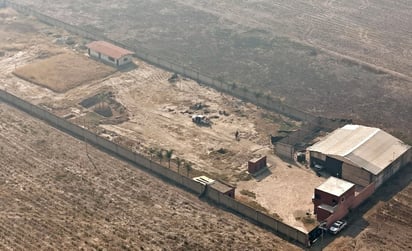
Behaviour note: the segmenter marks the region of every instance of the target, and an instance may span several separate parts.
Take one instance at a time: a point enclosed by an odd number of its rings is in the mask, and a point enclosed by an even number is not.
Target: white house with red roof
[[[104,41],[95,41],[85,45],[88,49],[88,55],[92,57],[97,58],[101,60],[117,67],[120,67],[124,65],[128,64],[132,62],[132,58],[133,52],[125,49]]]

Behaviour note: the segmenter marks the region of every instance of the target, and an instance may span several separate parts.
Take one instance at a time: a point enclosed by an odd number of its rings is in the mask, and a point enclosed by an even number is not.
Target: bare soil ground
[[[70,51],[65,51],[67,52],[45,59],[39,60],[27,65],[18,68],[12,73],[23,79],[48,88],[57,92],[64,92],[82,84],[91,82],[106,77],[116,71],[116,69],[98,62],[83,55],[80,55]]]
[[[273,154],[269,135],[274,134],[280,129],[289,129],[298,128],[300,123],[275,113],[266,111],[253,105],[203,86],[189,79],[179,78],[174,84],[168,81],[172,74],[141,61],[135,60],[137,68],[126,72],[117,72],[104,79],[90,82],[73,88],[63,93],[57,93],[19,78],[13,75],[13,65],[23,66],[33,61],[41,53],[45,53],[48,46],[57,50],[80,48],[83,43],[80,38],[72,36],[73,46],[55,44],[55,36],[63,37],[58,30],[30,20],[32,29],[45,34],[37,37],[8,28],[7,35],[20,42],[22,46],[19,52],[8,51],[6,56],[0,59],[0,63],[6,66],[0,69],[2,88],[12,93],[49,110],[56,114],[88,128],[94,132],[149,156],[154,155],[155,160],[159,161],[156,153],[150,153],[150,148],[157,151],[174,149],[171,168],[182,173],[188,173],[183,167],[178,169],[175,163],[176,157],[192,163],[193,169],[189,172],[190,176],[206,175],[212,178],[222,180],[259,193],[258,197],[253,198],[237,193],[239,199],[253,201],[262,205],[271,213],[276,214],[285,222],[306,231],[305,225],[294,217],[295,211],[304,212],[311,208],[311,199],[314,188],[323,181],[307,168],[290,167]],[[262,182],[258,183],[246,172],[248,159],[262,155],[268,155],[270,176],[259,178]],[[194,114],[205,114],[211,118],[212,123],[210,127],[199,126],[193,123],[190,117]],[[9,13],[8,19],[23,23],[28,20],[9,10],[2,10]],[[111,114],[108,118],[95,112],[102,108]],[[287,207],[281,207],[274,199],[295,207],[294,211]],[[264,189],[274,189],[278,189],[276,198],[269,192],[263,192]],[[296,192],[292,197],[289,184],[299,184],[292,189]],[[72,71],[67,67],[67,75],[76,75],[76,70]],[[260,186],[256,184],[268,184],[276,181],[276,186]],[[234,140],[237,129],[240,133],[240,141]],[[305,176],[310,176],[305,183],[298,183]],[[14,26],[11,21],[6,27]],[[166,165],[166,160],[161,161]]]
[[[86,148],[85,144],[7,105],[0,102],[0,250],[7,250],[183,250],[298,250],[298,248],[289,244],[270,233],[230,213],[223,211],[198,200],[197,197],[165,183],[128,164],[110,156],[90,146]]]
[[[238,1],[183,1],[179,0],[145,1],[120,0],[113,4],[109,1],[54,1],[20,0],[16,2],[27,4],[42,12],[67,22],[106,34],[112,38],[148,51],[163,58],[168,58],[230,82],[237,82],[254,91],[270,92],[275,96],[296,107],[323,116],[352,118],[356,122],[380,127],[411,142],[412,100],[412,44],[410,30],[412,6],[408,1],[389,2],[382,0],[368,1],[290,0]]]

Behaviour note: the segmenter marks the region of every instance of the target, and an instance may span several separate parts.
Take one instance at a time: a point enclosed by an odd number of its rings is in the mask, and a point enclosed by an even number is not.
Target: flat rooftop
[[[352,183],[341,179],[340,179],[333,177],[329,177],[326,181],[316,188],[318,190],[334,195],[338,197],[342,195],[347,191],[356,185]]]

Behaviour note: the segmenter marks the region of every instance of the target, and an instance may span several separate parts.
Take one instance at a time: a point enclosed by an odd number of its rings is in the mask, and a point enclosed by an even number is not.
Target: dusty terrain
[[[20,0],[16,2],[32,5],[41,12],[90,30],[106,34],[111,38],[148,51],[162,58],[169,58],[182,64],[200,69],[204,73],[231,82],[236,82],[255,90],[269,91],[289,104],[322,116],[353,118],[357,122],[383,128],[411,142],[412,102],[411,74],[412,68],[411,4],[407,1],[388,2],[383,0],[361,1],[300,0],[296,1],[279,0],[275,1],[183,1],[179,0],[145,1],[122,0],[115,3],[108,1],[56,1]]]
[[[315,175],[310,169],[294,166],[290,167],[273,154],[269,136],[276,133],[279,129],[288,130],[298,128],[300,123],[275,113],[263,110],[253,105],[203,86],[189,79],[179,78],[173,83],[168,81],[172,74],[141,61],[135,60],[137,68],[124,72],[117,72],[107,77],[79,85],[63,93],[58,93],[26,81],[13,75],[14,65],[21,67],[29,64],[48,48],[52,50],[67,50],[77,48],[78,53],[82,52],[81,45],[86,42],[75,36],[71,37],[72,45],[56,44],[54,37],[67,37],[68,35],[58,30],[30,20],[31,28],[45,35],[37,36],[11,29],[17,21],[22,26],[29,21],[10,10],[3,10],[7,25],[0,26],[0,30],[7,30],[6,36],[22,44],[18,52],[9,50],[0,61],[6,67],[0,68],[2,88],[16,95],[36,104],[108,138],[159,161],[156,154],[161,150],[174,150],[171,168],[178,171],[175,161],[176,157],[193,164],[189,176],[207,175],[212,178],[222,180],[239,186],[239,191],[245,190],[259,194],[255,198],[237,192],[237,197],[244,201],[255,201],[266,208],[270,213],[278,215],[284,222],[306,231],[305,227],[301,221],[295,219],[295,212],[304,212],[311,208],[311,199],[314,187],[318,186],[324,179]],[[254,179],[246,172],[248,159],[263,155],[268,155],[270,176]],[[195,125],[191,119],[192,114],[205,114],[211,118],[212,123],[210,127]],[[111,115],[107,117],[95,113],[100,108],[110,111]],[[74,68],[66,68],[66,75],[75,75],[79,72]],[[277,201],[293,206],[294,210],[289,207],[282,207]],[[235,140],[235,131],[240,132],[240,141]],[[180,167],[179,172],[188,174],[184,167]],[[279,192],[275,197],[271,192],[274,188]],[[62,75],[62,82],[69,82]],[[290,189],[289,184],[298,184]],[[299,183],[303,178],[307,182]],[[87,72],[86,63],[83,70]],[[156,151],[151,154],[150,149]],[[289,194],[292,189],[294,194]]]
[[[202,156],[194,153],[188,155],[181,155],[182,153],[179,149],[169,144],[179,138],[176,135],[186,135],[186,133],[194,133],[203,140],[208,139],[211,132],[214,137],[221,134],[223,137],[218,137],[219,140],[210,144],[213,145],[213,150],[220,149],[214,146],[218,143],[218,145],[233,147],[232,149],[253,150],[251,155],[237,155],[235,160],[229,158],[226,161],[230,164],[235,163],[231,168],[236,169],[236,165],[245,162],[249,157],[270,151],[266,144],[258,142],[267,142],[267,135],[282,126],[293,126],[294,122],[277,115],[264,112],[249,104],[243,103],[235,99],[235,106],[227,105],[232,98],[223,94],[219,101],[217,98],[220,95],[212,90],[199,87],[196,83],[182,79],[173,85],[167,82],[171,74],[166,72],[160,73],[152,70],[156,69],[142,62],[138,62],[139,68],[134,71],[113,76],[113,80],[110,79],[89,85],[79,86],[64,94],[58,94],[49,90],[29,83],[12,76],[12,72],[17,67],[31,63],[38,55],[41,55],[42,52],[62,47],[52,43],[52,36],[67,36],[68,34],[60,30],[51,30],[51,28],[35,22],[32,19],[26,17],[26,21],[29,20],[31,24],[19,20],[16,16],[2,11],[0,14],[2,21],[0,30],[0,52],[4,52],[4,56],[0,57],[1,60],[0,78],[1,87],[13,93],[25,98],[62,116],[75,115],[67,117],[79,123],[82,123],[104,135],[124,143],[130,143],[139,151],[145,151],[145,146],[154,145],[156,148],[170,149],[171,146],[176,150],[176,155],[180,156],[194,162],[198,169],[207,168],[210,173],[224,167],[223,163],[227,157],[216,158],[218,160],[212,164],[198,156]],[[31,200],[32,197],[25,196],[27,204],[33,208],[41,207],[34,215],[43,215],[43,218],[36,218],[29,214],[21,214],[5,213],[4,219],[9,221],[1,225],[7,226],[16,222],[16,219],[32,221],[31,228],[41,229],[31,231],[36,234],[30,235],[30,233],[26,232],[28,238],[44,240],[43,243],[50,242],[50,239],[57,238],[54,230],[49,229],[49,226],[58,226],[56,229],[61,229],[61,232],[65,234],[61,243],[72,243],[67,245],[74,248],[79,246],[78,243],[84,242],[86,247],[92,247],[104,246],[109,247],[118,247],[116,243],[129,245],[121,239],[130,231],[126,227],[128,227],[135,231],[134,234],[125,240],[137,240],[132,238],[141,238],[136,236],[143,236],[142,239],[148,239],[148,241],[141,245],[150,249],[180,238],[153,238],[154,234],[151,233],[157,232],[165,236],[171,232],[162,232],[163,228],[161,230],[153,228],[157,225],[152,223],[165,218],[167,219],[161,224],[174,220],[173,214],[169,219],[163,215],[157,215],[152,221],[143,221],[147,229],[151,231],[142,232],[136,226],[125,226],[125,222],[129,222],[136,217],[141,220],[140,215],[135,213],[133,218],[128,218],[124,211],[121,211],[119,215],[123,213],[123,218],[117,216],[117,221],[110,220],[112,226],[117,226],[116,233],[120,233],[118,238],[116,234],[110,235],[104,221],[97,221],[93,216],[83,216],[85,220],[79,221],[76,225],[72,224],[71,219],[76,218],[80,209],[82,214],[91,215],[93,210],[87,210],[88,201],[82,201],[83,198],[79,196],[80,193],[69,198],[77,198],[78,204],[74,204],[77,208],[69,211],[67,219],[55,212],[53,215],[57,215],[54,220],[44,215],[44,204],[53,205],[55,208],[60,208],[53,202],[55,200],[62,203],[68,198],[58,200],[56,196],[66,196],[68,193],[63,189],[54,191],[54,197],[47,200],[47,203],[39,205],[38,203],[44,197],[40,196],[41,193],[51,193],[41,188],[44,184],[50,184],[60,177],[61,172],[55,175],[56,179],[42,179],[41,175],[35,177],[26,170],[33,168],[31,164],[26,163],[24,159],[20,159],[18,163],[23,163],[24,167],[20,169],[24,175],[16,175],[14,177],[23,179],[25,182],[31,182],[31,180],[35,180],[41,184],[33,187],[40,190],[36,191],[38,200]],[[330,244],[330,249],[342,249],[342,250],[370,250],[370,249],[380,250],[383,247],[388,250],[410,249],[410,233],[411,230],[410,185],[394,197],[391,201],[390,198],[385,198],[381,203],[371,200],[378,206],[366,212],[366,224],[364,220],[356,221],[356,223],[351,223],[352,226],[342,233],[342,237]],[[369,77],[366,86],[374,82],[377,75],[380,82],[372,84],[371,92],[376,94],[376,100],[371,99],[371,102],[367,103],[364,102],[369,97],[367,92],[365,97],[364,85],[359,85],[358,80],[366,80],[355,72],[364,70],[361,67],[351,66],[346,69],[345,74],[340,76],[340,81],[347,81],[342,79],[351,78],[354,85],[343,85],[341,88],[349,88],[347,93],[359,95],[356,98],[363,101],[364,110],[360,111],[365,113],[362,115],[359,111],[351,111],[352,115],[365,116],[364,121],[376,121],[381,119],[392,118],[381,123],[393,123],[389,128],[398,130],[410,122],[410,82],[403,82],[395,78],[389,78],[385,74],[371,75],[369,70],[365,70],[365,73]],[[124,107],[128,106],[135,108],[127,112],[132,112],[129,122],[123,124],[130,127],[127,130],[118,124],[106,123],[103,117],[95,115],[92,111],[77,104],[86,98],[105,91],[115,91],[116,100],[126,104]],[[123,188],[118,184],[125,183],[131,176],[129,172],[117,178],[109,178],[98,183],[98,188],[94,188],[94,185],[88,187],[81,187],[90,179],[93,182],[98,180],[102,173],[97,170],[93,176],[93,168],[88,159],[84,155],[85,150],[78,152],[72,158],[74,162],[64,160],[64,163],[60,163],[60,166],[67,167],[71,163],[79,163],[80,169],[74,169],[74,173],[79,176],[70,175],[82,181],[76,181],[73,186],[69,185],[71,190],[79,188],[82,191],[100,190],[100,195],[103,199],[106,194],[112,194],[109,191]],[[225,173],[232,173],[230,170],[220,169],[220,173],[215,173],[216,175],[234,182],[238,181],[240,189],[247,189],[258,193],[256,200],[266,207],[267,199],[258,194],[269,183],[269,178],[276,181],[285,181],[285,184],[294,184],[302,181],[301,175],[309,171],[294,166],[291,168],[292,171],[287,173],[295,173],[294,178],[290,179],[287,177],[284,179],[276,175],[285,174],[288,169],[287,165],[277,162],[276,157],[270,159],[271,168],[270,171],[273,175],[264,178],[260,182],[258,180],[241,181],[242,175],[225,177]],[[180,112],[187,109],[187,106],[192,105],[198,101],[207,102],[215,111],[221,110],[222,104],[226,104],[225,109],[230,114],[228,117],[221,116],[215,120],[216,123],[211,128],[197,128],[192,125],[188,114],[181,114]],[[151,178],[144,176],[143,180],[135,179],[141,182],[146,182],[148,180],[155,182],[157,188],[159,186],[160,188],[156,194],[169,194],[169,197],[161,197],[156,205],[159,204],[160,208],[169,207],[161,203],[169,203],[171,201],[167,199],[180,193],[179,191],[164,185],[156,180],[151,180]],[[239,118],[236,116],[236,123],[239,123],[241,132],[241,141],[237,143],[233,141],[233,131],[239,128],[232,125],[227,131],[220,131],[218,125],[222,125],[228,121],[231,115],[233,119],[233,113],[239,113]],[[48,168],[54,168],[54,162],[50,162],[48,159],[55,161],[57,158],[66,159],[66,153],[58,152],[56,154],[36,155],[33,161],[40,161],[44,158]],[[17,142],[21,140],[15,140],[20,134],[33,132],[36,135],[38,130],[29,130],[32,127],[33,122],[26,124],[21,121],[22,127],[16,126],[21,119],[14,119],[11,124],[20,131],[11,135],[16,135],[14,140]],[[147,134],[148,127],[144,126],[159,123],[163,125],[152,129],[161,132],[161,138],[145,137],[133,131],[140,130]],[[278,200],[287,203],[294,201],[289,197],[290,187],[279,184],[273,189],[285,189],[285,190],[277,190],[279,194],[285,195],[287,198],[281,197]],[[215,151],[208,150],[206,145],[201,145],[189,142],[189,149],[194,149],[193,152],[207,153],[207,155],[215,154]],[[334,68],[341,67],[341,62],[328,59],[329,64],[316,69],[332,71],[334,74],[340,72]],[[1,228],[6,234],[13,236],[12,243],[4,245],[30,245],[30,243],[25,243],[8,228]],[[338,106],[340,110],[353,101],[350,95],[342,101],[336,96],[330,99],[338,104],[334,109]],[[197,209],[186,214],[196,215],[200,207],[202,212],[207,212],[207,215],[199,215],[197,218],[202,222],[202,218],[215,218],[208,214],[212,209],[204,209],[202,204],[199,207],[194,206]],[[156,115],[155,120],[147,120],[149,118],[148,113],[142,113],[144,116],[142,116],[136,111],[139,111],[136,107],[148,103],[146,107],[140,109],[147,109]],[[119,164],[105,160],[101,162],[103,170],[112,170],[113,166],[121,166]],[[20,191],[15,189],[10,192],[16,193],[10,196],[16,197],[21,200],[16,194],[17,192],[33,191],[29,185],[19,186]],[[127,88],[133,89],[135,84],[141,88],[140,95],[133,96],[133,93],[127,93]],[[10,144],[14,147],[11,150],[10,147],[3,148],[1,153],[3,157],[3,149],[9,158],[12,151],[16,152],[19,146]],[[115,198],[123,198],[122,196],[129,196],[130,187],[118,192]],[[198,228],[195,232],[196,226],[186,231],[186,233],[193,230],[196,235],[204,237],[207,234]],[[308,195],[298,194],[310,200],[314,188],[305,189],[304,193]],[[207,239],[208,246],[212,240],[218,240],[218,237],[224,239],[227,237],[212,230],[216,238]],[[89,193],[86,194],[92,204],[98,205],[101,202],[94,197],[88,196]],[[173,104],[174,97],[188,103],[179,107],[179,104]],[[270,128],[260,128],[259,126],[266,123],[258,123],[258,121],[270,121]],[[47,134],[57,137],[52,133],[54,130],[43,126],[41,130],[46,130]],[[105,214],[116,217],[101,209],[96,209],[98,216]],[[96,236],[101,236],[94,239],[89,234],[92,229],[98,231]],[[145,190],[147,196],[136,200],[146,200],[153,188],[151,186],[149,190]],[[233,217],[217,210],[215,215],[223,214],[224,219]],[[178,218],[179,222],[195,222],[193,219]],[[103,158],[99,154],[91,156],[94,162]],[[409,179],[410,184],[411,172],[402,173],[404,178]],[[402,134],[410,136],[410,127],[406,127]],[[184,125],[184,131],[176,131],[176,128],[180,128],[181,122],[188,123]],[[255,246],[250,249],[277,249],[271,246],[257,248]],[[188,245],[197,245],[190,241],[194,239],[191,236],[186,239]],[[172,228],[178,226],[179,230],[184,227],[176,223],[167,227]],[[42,142],[37,142],[36,146],[39,145],[44,148],[38,154],[42,154],[45,149]],[[31,147],[21,148],[23,153],[26,155]],[[290,212],[289,217],[297,212],[293,212],[286,206],[282,208]],[[302,210],[307,210],[308,201],[303,202]],[[389,191],[397,191],[393,186],[397,186],[393,184],[387,188]],[[327,58],[324,54],[318,53],[315,58]],[[72,143],[66,147],[64,144],[63,148],[69,148],[81,143]],[[190,249],[202,249],[202,246],[189,246]],[[291,88],[290,92],[297,91],[292,85],[284,85]],[[76,43],[84,44],[81,38],[76,38]],[[316,183],[321,181],[313,179],[310,182],[315,182],[309,186],[315,186]],[[2,169],[7,172],[7,178],[13,169]],[[246,227],[243,221],[234,226]],[[42,172],[47,174],[52,173],[53,176],[55,174],[48,169]],[[126,86],[126,89],[123,92],[117,87]],[[71,12],[65,12],[67,16],[64,17],[71,18]],[[384,89],[379,89],[385,87],[390,92],[379,92]],[[27,246],[26,249],[35,249],[40,247]],[[6,112],[9,117],[14,113],[8,110]],[[10,166],[9,162],[2,163],[2,166]],[[128,209],[127,214],[139,206]],[[153,209],[153,206],[142,211],[146,212]],[[394,102],[387,102],[395,97],[398,97]],[[236,172],[240,174],[244,169],[242,167]],[[132,142],[126,142],[126,137],[132,139]],[[117,186],[112,186],[114,180],[117,180]],[[303,50],[310,53],[310,49],[305,47]],[[58,185],[59,187],[64,187],[67,182]],[[311,95],[315,95],[315,90],[311,89]],[[279,70],[281,75],[288,71]],[[1,121],[5,126],[7,124],[3,118]],[[155,90],[152,100],[150,93]],[[158,92],[168,92],[167,96]],[[136,126],[131,126],[131,121],[134,121]],[[372,122],[375,126],[382,122]],[[7,142],[4,134],[2,142]],[[53,144],[53,148],[63,149]],[[111,190],[104,188],[109,184]],[[185,201],[190,204],[191,197]],[[50,234],[51,238],[44,235],[44,233]],[[22,181],[17,181],[22,184],[29,184]],[[23,227],[17,227],[21,233]],[[176,244],[177,247],[188,248],[184,246],[177,246],[181,244]],[[268,240],[260,238],[259,242]],[[193,96],[206,93],[204,96]],[[226,229],[228,232],[233,232],[232,229]],[[181,98],[182,92],[187,94]],[[389,85],[382,85],[382,83],[390,83]],[[102,128],[107,128],[107,131],[102,131]],[[77,158],[82,153],[83,158]],[[84,167],[88,167],[87,171],[84,171]],[[209,220],[201,224],[208,224]],[[233,243],[240,243],[237,239]],[[141,72],[148,75],[139,75]],[[2,106],[3,109],[8,109],[6,106]],[[242,161],[236,162],[239,157]],[[5,181],[6,174],[2,175]],[[90,16],[84,14],[84,17],[88,16],[90,21]],[[215,101],[210,102],[209,97]],[[83,228],[79,230],[78,226],[82,226]],[[393,109],[396,113],[389,112]],[[50,141],[51,146],[55,141]],[[132,173],[130,169],[124,169]],[[123,208],[117,208],[117,210],[123,210]],[[182,232],[182,236],[188,236]],[[256,237],[250,237],[255,241]],[[233,246],[235,250],[239,246]],[[311,99],[313,96],[309,96],[308,99]],[[4,128],[11,128],[11,125]],[[27,138],[27,141],[34,140]],[[313,110],[319,112],[323,110]],[[341,112],[340,115],[348,111]],[[246,119],[249,123],[244,123]],[[62,142],[68,141],[66,138]],[[32,187],[35,183],[30,183]],[[126,208],[129,204],[124,204]],[[70,234],[75,232],[80,234]],[[207,233],[209,237],[212,233]],[[134,243],[139,243],[140,239]],[[4,131],[2,126],[1,133]],[[333,1],[327,1],[333,4]],[[27,35],[30,34],[30,40]],[[289,41],[286,41],[286,44],[289,44]],[[333,112],[329,114],[338,114]],[[1,192],[10,190],[1,190]],[[272,194],[267,195],[270,198]],[[289,72],[287,75],[292,76]],[[210,139],[217,140],[213,137]],[[7,198],[5,201],[10,202]],[[187,149],[184,148],[186,154]],[[298,181],[296,177],[300,177]],[[82,209],[86,205],[86,209]],[[118,225],[114,225],[115,221]],[[109,166],[104,164],[109,163]],[[246,114],[248,117],[244,118]],[[395,121],[393,117],[396,116]],[[30,145],[29,143],[23,145]],[[72,151],[79,151],[76,149]],[[26,178],[28,174],[30,177]],[[69,207],[72,205],[65,205]],[[138,74],[137,71],[141,70]],[[28,210],[24,208],[22,210]],[[82,240],[78,242],[76,240]]]
[[[0,250],[52,250],[57,249],[72,250],[76,249],[85,250],[223,250],[295,250],[299,249],[266,231],[232,214],[213,207],[191,195],[143,172],[96,149],[81,142],[1,102],[0,107],[0,246]]]

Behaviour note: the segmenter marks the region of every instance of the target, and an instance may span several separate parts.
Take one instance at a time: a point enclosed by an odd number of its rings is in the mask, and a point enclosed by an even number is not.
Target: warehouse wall
[[[342,166],[342,179],[344,179],[356,184],[366,187],[367,186],[371,183],[372,179],[371,174],[365,170],[361,168],[353,166],[347,163],[343,163]]]
[[[375,187],[377,188],[380,186],[397,172],[398,172],[400,168],[406,165],[412,161],[412,148],[410,148],[407,151],[394,161],[380,173],[375,177],[374,176],[373,181],[375,181]]]

